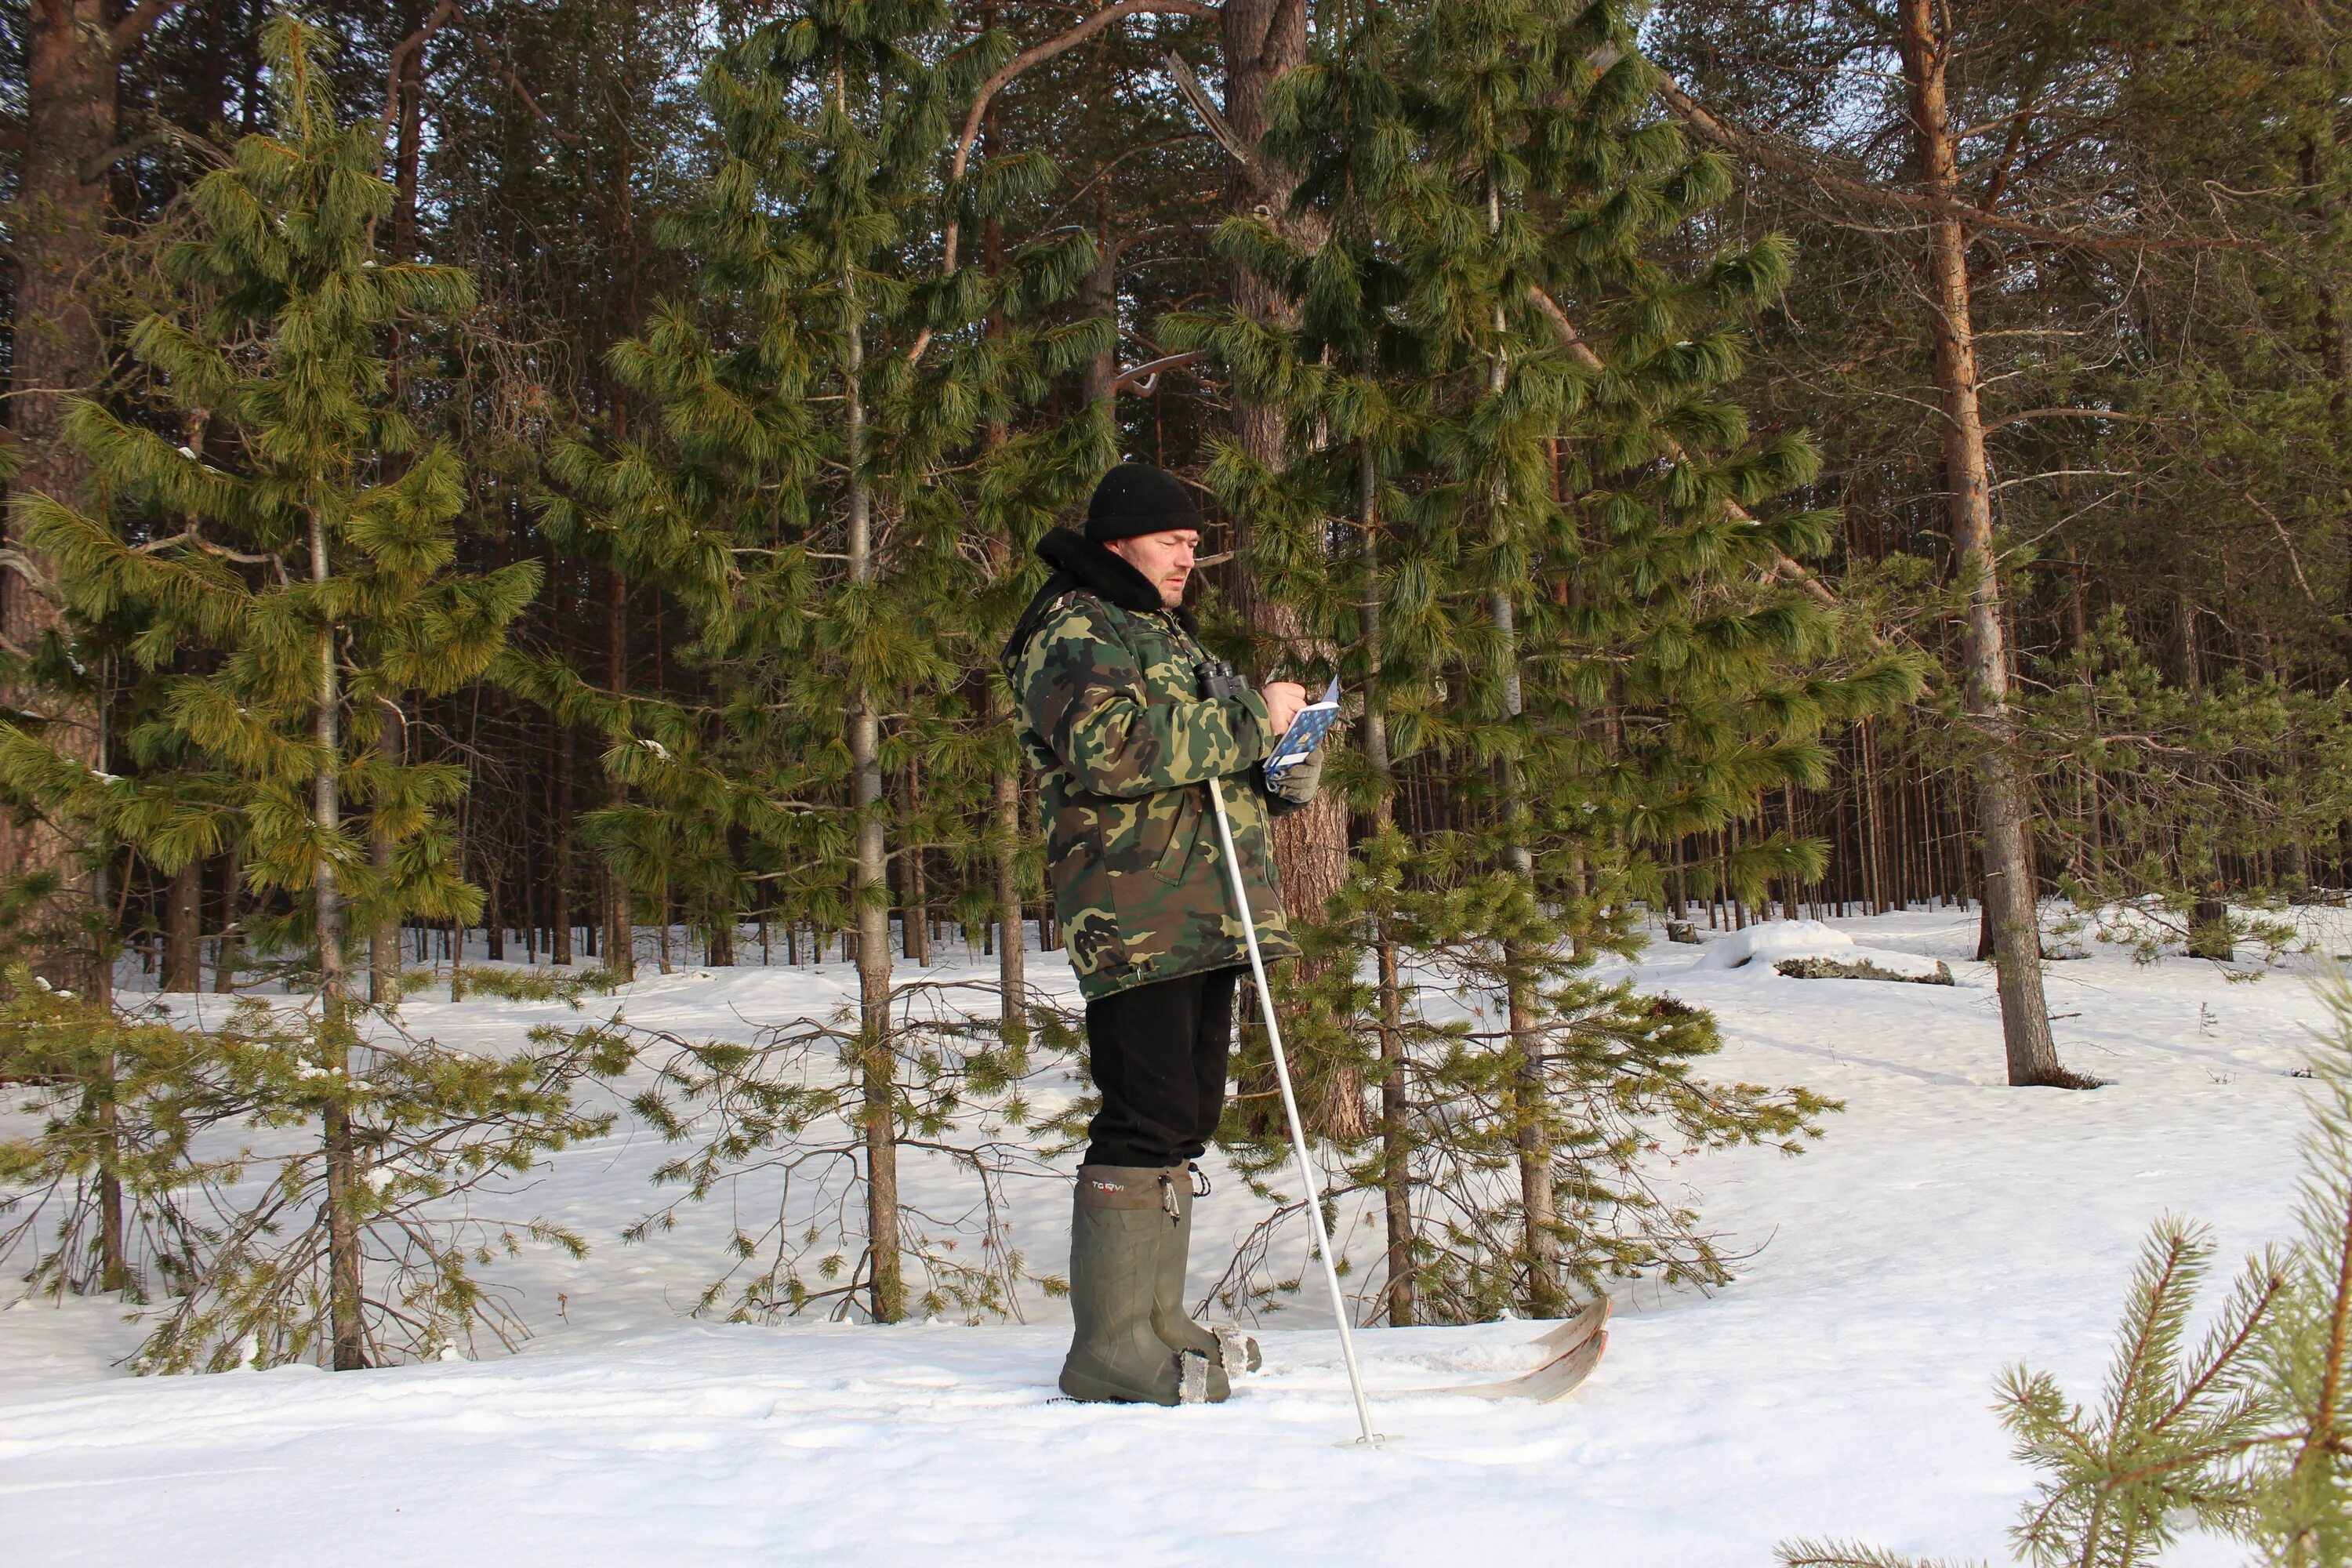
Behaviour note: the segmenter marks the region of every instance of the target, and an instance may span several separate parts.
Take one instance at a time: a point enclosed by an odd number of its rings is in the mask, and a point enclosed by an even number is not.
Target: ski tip
[[[1570,1318],[1560,1321],[1529,1342],[1558,1353],[1570,1350],[1601,1331],[1609,1321],[1613,1309],[1612,1300],[1604,1294]]]
[[[1605,1352],[1608,1337],[1605,1333],[1597,1333],[1573,1350],[1517,1381],[1518,1386],[1510,1396],[1527,1399],[1535,1403],[1551,1403],[1565,1397],[1581,1386],[1596,1368]]]

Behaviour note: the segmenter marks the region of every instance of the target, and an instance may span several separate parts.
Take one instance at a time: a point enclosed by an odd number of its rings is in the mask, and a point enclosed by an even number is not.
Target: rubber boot
[[[1191,1319],[1184,1307],[1194,1195],[1192,1166],[1171,1166],[1159,1173],[1162,1204],[1175,1222],[1160,1253],[1155,1287],[1152,1320],[1154,1330],[1171,1348],[1200,1352],[1209,1362],[1209,1399],[1220,1403],[1230,1394],[1230,1374],[1260,1367],[1261,1359],[1255,1341],[1236,1330],[1214,1331]]]
[[[1155,1169],[1087,1165],[1080,1168],[1074,1195],[1070,1290],[1076,1332],[1058,1381],[1062,1393],[1080,1401],[1146,1403],[1169,1406],[1207,1399],[1208,1357],[1179,1351],[1164,1342],[1151,1327],[1159,1260],[1172,1226]]]

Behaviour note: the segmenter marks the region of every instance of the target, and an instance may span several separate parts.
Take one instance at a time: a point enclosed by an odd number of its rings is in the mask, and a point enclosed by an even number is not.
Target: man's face
[[[1175,609],[1181,602],[1187,583],[1194,566],[1199,542],[1198,531],[1183,529],[1108,542],[1106,547],[1135,566],[1159,591],[1163,608]]]

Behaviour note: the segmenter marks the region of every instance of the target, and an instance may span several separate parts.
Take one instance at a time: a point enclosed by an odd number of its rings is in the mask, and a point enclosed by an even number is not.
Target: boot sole
[[[1162,1398],[1149,1391],[1139,1392],[1129,1386],[1066,1368],[1059,1378],[1058,1386],[1065,1394],[1081,1403],[1144,1404],[1174,1408],[1181,1402],[1176,1396]]]

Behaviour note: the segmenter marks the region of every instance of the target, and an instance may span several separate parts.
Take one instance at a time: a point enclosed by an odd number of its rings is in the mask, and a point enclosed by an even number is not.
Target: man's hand
[[[1271,681],[1259,689],[1266,709],[1271,731],[1270,741],[1278,740],[1288,729],[1307,704],[1307,695],[1302,684],[1286,681]]]

